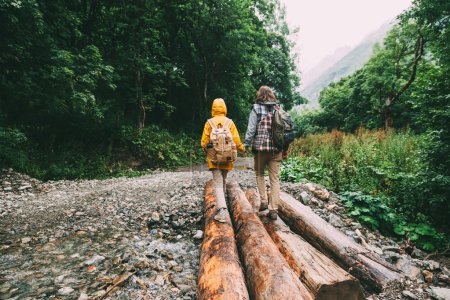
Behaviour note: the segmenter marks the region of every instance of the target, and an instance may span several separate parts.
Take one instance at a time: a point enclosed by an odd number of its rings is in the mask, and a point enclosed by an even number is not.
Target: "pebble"
[[[104,261],[105,259],[105,257],[100,255],[94,255],[93,257],[88,260],[87,260],[83,263],[86,265],[94,265]]]
[[[412,293],[413,292],[408,291],[404,291],[403,290],[402,295],[410,299],[414,299],[415,300],[419,298]]]
[[[195,239],[202,239],[203,237],[203,231],[201,230],[197,230],[196,234],[194,236]]]
[[[22,238],[21,241],[22,244],[26,244],[30,242],[31,240],[31,238],[29,237],[24,237],[26,238]]]
[[[59,289],[58,292],[59,295],[66,296],[70,294],[74,291],[74,289],[70,287],[63,287]]]

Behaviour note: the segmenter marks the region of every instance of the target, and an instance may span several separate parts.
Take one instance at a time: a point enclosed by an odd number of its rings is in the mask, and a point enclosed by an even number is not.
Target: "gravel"
[[[201,168],[176,172],[157,172],[141,177],[100,180],[67,180],[42,182],[11,170],[0,170],[0,299],[88,299],[99,298],[108,293],[105,299],[196,299],[196,284],[201,244],[204,232],[203,201],[204,185],[211,177],[211,173]],[[385,257],[410,275],[401,281],[391,284],[379,295],[367,295],[369,299],[429,299],[431,293],[442,295],[448,292],[450,274],[445,264],[421,258],[412,258],[403,252],[399,243],[370,230],[345,215],[345,210],[334,193],[322,195],[325,201],[319,199],[304,185],[283,183],[281,187],[300,200],[306,202],[324,219],[333,221],[341,231],[357,240],[362,238]],[[231,172],[230,177],[238,180],[243,188],[256,186],[253,171],[243,169]],[[433,282],[425,282],[424,273]]]

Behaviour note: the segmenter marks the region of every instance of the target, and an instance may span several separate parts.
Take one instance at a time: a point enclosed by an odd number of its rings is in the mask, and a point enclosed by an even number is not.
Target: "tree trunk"
[[[279,214],[290,227],[293,231],[302,236],[315,247],[332,259],[351,274],[356,277],[371,291],[380,292],[383,286],[389,282],[400,278],[403,275],[395,267],[391,265],[374,253],[370,252],[366,249],[352,240],[344,234],[322,219],[309,208],[287,194],[282,192],[280,196]]]
[[[267,231],[288,263],[300,279],[314,296],[315,300],[339,300],[343,299],[350,300],[356,300],[365,299],[358,280],[342,269],[323,254],[306,242],[304,239],[290,231],[289,227],[279,218],[275,221],[271,221],[265,217],[261,218]]]
[[[205,191],[205,228],[200,261],[198,284],[198,300],[221,299],[225,300],[230,299],[249,299],[243,272],[240,265],[232,226],[229,216],[226,223],[219,223],[214,220],[215,208],[215,193],[212,181],[210,181],[206,184]]]
[[[252,299],[259,300],[259,299],[276,300],[313,299],[310,293],[286,262],[271,239],[260,220],[247,200],[243,192],[236,181],[231,181],[227,186],[227,190],[230,197],[230,201],[233,218],[233,223],[236,230],[236,237],[245,270],[249,293]]]

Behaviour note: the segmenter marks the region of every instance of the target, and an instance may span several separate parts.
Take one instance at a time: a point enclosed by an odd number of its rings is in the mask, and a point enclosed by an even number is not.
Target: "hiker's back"
[[[208,120],[208,124],[209,123],[211,127],[210,140],[211,146],[207,150],[207,156],[209,160],[214,163],[223,163],[234,162],[237,157],[237,152],[236,145],[233,139],[233,136],[230,129],[231,119],[224,116],[216,116]]]

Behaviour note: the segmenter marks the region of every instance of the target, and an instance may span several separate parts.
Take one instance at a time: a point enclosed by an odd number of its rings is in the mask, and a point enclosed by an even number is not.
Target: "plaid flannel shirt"
[[[278,149],[274,146],[272,136],[272,128],[271,130],[274,105],[263,105],[256,103],[258,104],[254,104],[254,109],[257,115],[258,119],[257,128],[255,137],[253,141],[252,148],[255,151],[263,151],[278,152]]]

